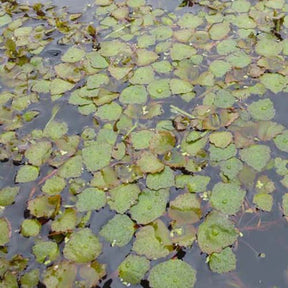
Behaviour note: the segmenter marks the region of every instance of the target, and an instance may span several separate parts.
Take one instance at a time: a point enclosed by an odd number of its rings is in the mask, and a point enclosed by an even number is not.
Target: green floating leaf
[[[37,287],[40,277],[40,273],[38,269],[34,269],[29,271],[28,271],[22,276],[20,280],[21,286],[23,288],[30,288]]]
[[[99,107],[95,114],[95,116],[100,118],[101,120],[105,121],[114,121],[120,118],[122,111],[122,109],[120,105],[114,102]]]
[[[138,68],[134,71],[134,75],[130,78],[129,82],[135,85],[136,84],[141,84],[139,85],[147,84],[151,83],[154,79],[154,71],[152,67],[150,66],[147,66]]]
[[[149,147],[149,145],[150,141],[154,134],[154,132],[149,130],[140,130],[142,131],[132,132],[131,135],[131,141],[134,148],[138,150],[144,149]]]
[[[1,230],[0,237],[0,246],[2,246],[6,245],[9,241],[11,233],[11,227],[9,221],[5,218],[0,218],[0,232]]]
[[[136,64],[139,66],[143,66],[148,65],[154,62],[159,58],[158,54],[153,51],[151,51],[144,49],[137,49],[136,51],[137,59]]]
[[[262,99],[252,103],[248,106],[248,111],[255,120],[271,120],[275,115],[275,110],[273,104],[273,102],[269,99]]]
[[[209,141],[215,145],[216,147],[223,148],[227,147],[232,141],[233,137],[234,136],[230,133],[232,132],[223,131],[219,132],[215,132],[209,135]]]
[[[108,165],[109,165],[111,157],[112,152],[112,148],[111,144],[95,142],[95,141],[92,143],[87,147],[82,150],[83,161],[86,166],[88,170],[93,172],[101,169]]]
[[[189,13],[185,13],[185,15],[184,13],[180,19],[179,18],[178,25],[183,28],[188,28],[192,29],[197,27],[201,25],[203,23],[203,19],[200,16],[191,14]]]
[[[21,227],[21,234],[25,237],[33,237],[37,236],[40,232],[41,228],[41,225],[38,220],[34,219],[26,219],[22,222]]]
[[[217,92],[215,97],[214,100],[214,104],[216,107],[223,108],[227,108],[232,107],[236,99],[235,98],[231,93],[227,91],[222,89]]]
[[[271,57],[276,56],[281,52],[282,48],[282,43],[278,41],[271,39],[264,38],[257,42],[257,43],[255,47],[255,50],[257,54],[267,57]]]
[[[87,79],[87,89],[93,89],[100,88],[102,86],[108,85],[109,83],[109,77],[105,74],[94,74],[96,75],[89,76]]]
[[[109,191],[110,197],[108,197],[108,201],[107,201],[111,209],[116,211],[117,212],[122,214],[126,212],[131,206],[135,204],[137,199],[140,192],[140,190],[137,184],[123,184]]]
[[[187,263],[177,259],[172,260],[168,260],[156,265],[151,269],[150,274],[148,279],[149,283],[152,288],[193,288],[195,284],[196,280],[196,271]]]
[[[282,206],[283,212],[285,216],[288,216],[288,193],[285,193],[282,197]]]
[[[42,191],[50,195],[57,195],[61,193],[65,187],[66,185],[66,183],[64,179],[58,176],[53,176],[45,181],[45,183],[42,187]]]
[[[210,145],[209,149],[210,155],[210,161],[214,161],[217,162],[227,160],[235,156],[237,152],[236,146],[234,144],[230,144],[225,148],[219,148],[213,145]]]
[[[242,161],[234,157],[220,163],[220,168],[224,175],[228,177],[230,179],[234,179],[242,169],[243,167]]]
[[[57,173],[62,177],[64,178],[77,177],[81,176],[82,172],[82,157],[79,155],[78,155],[68,159],[59,169]],[[59,181],[56,182],[60,182],[60,179]]]
[[[59,255],[59,251],[57,243],[50,241],[40,241],[33,246],[32,250],[34,255],[35,255],[36,259],[39,263],[49,263],[50,265],[51,261],[53,261],[57,259]]]
[[[275,73],[265,73],[260,77],[260,81],[267,89],[271,90],[275,94],[280,92],[284,89],[287,84],[287,79],[283,75]]]
[[[144,86],[140,85],[133,85],[124,89],[120,95],[119,101],[124,104],[145,104],[147,100],[147,92]]]
[[[0,18],[0,27],[4,26],[10,23],[11,21],[12,23],[12,18],[7,14],[3,14],[5,15],[1,15]]]
[[[149,189],[154,190],[158,190],[164,188],[169,188],[173,186],[174,186],[174,173],[172,169],[166,166],[162,172],[153,174],[149,174],[146,179],[146,184]]]
[[[261,193],[254,195],[253,199],[253,203],[255,204],[257,208],[262,210],[265,211],[270,212],[272,210],[273,202],[273,196],[269,194],[265,193]]]
[[[9,186],[2,188],[0,191],[0,206],[7,206],[13,204],[13,203],[15,200],[15,198],[19,192],[20,188],[21,187],[14,187]]]
[[[118,268],[119,274],[119,276],[125,284],[130,284],[134,285],[139,284],[144,277],[147,271],[149,270],[150,266],[150,262],[145,257],[129,254],[120,265]]]
[[[214,40],[220,40],[226,37],[229,32],[230,32],[230,24],[227,22],[223,22],[221,23],[217,23],[212,25],[209,30],[209,34],[211,39]]]
[[[57,95],[62,94],[70,90],[74,87],[74,84],[64,80],[56,78],[56,79],[51,80],[50,85],[50,91],[51,95]]]
[[[153,153],[146,151],[144,151],[141,156],[141,158],[137,161],[137,165],[143,173],[154,173],[161,172],[164,168],[164,164],[160,162],[160,161]]]
[[[222,251],[222,249],[232,244],[236,241],[238,237],[238,233],[233,224],[227,217],[227,216],[218,212],[212,211],[206,218],[203,223],[200,224],[198,231],[197,237],[199,246],[202,252],[209,254],[216,252],[218,253]]]
[[[190,82],[179,79],[171,79],[170,82],[170,87],[172,94],[181,94],[191,92],[193,90],[193,86]]]
[[[256,185],[256,189],[257,193],[271,193],[275,190],[275,186],[273,181],[267,176],[265,175],[261,175],[257,180]]]
[[[62,61],[65,62],[71,63],[75,63],[81,60],[85,55],[85,51],[81,49],[74,47],[70,47],[61,58]]]
[[[39,174],[39,170],[37,167],[28,165],[23,165],[25,166],[21,166],[17,173],[15,181],[18,183],[24,183],[33,181],[37,179]]]
[[[49,218],[53,216],[57,208],[60,204],[60,199],[61,199],[58,195],[56,196],[40,196],[36,198],[29,201],[28,204],[28,210],[29,208],[31,214],[36,217],[39,218],[44,217]]]
[[[134,241],[132,250],[136,252],[139,255],[143,255],[147,257],[149,259],[154,260],[159,258],[166,257],[170,252],[170,247],[161,241],[161,239],[159,236],[157,237],[155,229],[151,226],[148,226],[150,225],[140,228],[136,234],[136,240]]]
[[[122,247],[126,245],[130,242],[135,231],[134,224],[134,222],[126,215],[121,215],[117,214],[110,220],[108,222],[100,231],[100,235],[106,239],[112,246],[113,247],[115,246]]]
[[[240,186],[236,184],[232,183],[217,183],[213,188],[211,197],[210,198],[210,202],[212,206],[213,207],[222,212],[230,215],[235,214],[240,208],[243,202],[246,192],[240,188]]]
[[[231,68],[231,64],[225,61],[221,60],[215,60],[210,64],[209,69],[214,75],[216,77],[223,77]]]
[[[212,271],[220,274],[232,271],[236,269],[236,257],[231,248],[229,247],[228,247],[224,249],[219,253],[212,253],[209,257],[209,266],[211,270]]]
[[[169,198],[169,191],[162,189],[157,191],[145,190],[139,195],[139,199],[137,204],[130,208],[131,217],[139,224],[147,224],[151,222],[159,217],[165,213],[166,207],[167,202]]]
[[[174,134],[168,131],[158,131],[158,132],[154,134],[150,141],[150,149],[157,154],[164,154],[170,151],[174,148],[176,141]]]
[[[172,60],[175,61],[184,59],[189,58],[194,55],[196,54],[196,49],[193,47],[180,43],[175,43],[170,50],[170,55]]]
[[[50,156],[52,146],[50,142],[46,141],[42,141],[44,142],[39,142],[32,145],[25,151],[25,157],[28,159],[29,163],[36,166],[40,166],[48,160]]]
[[[89,60],[90,64],[93,68],[103,69],[108,67],[109,65],[105,58],[101,56],[98,52],[94,51],[86,54],[86,58]]]
[[[150,33],[156,37],[156,40],[161,41],[166,40],[172,37],[173,33],[173,31],[169,26],[159,25],[157,27],[152,29],[150,32]]]
[[[274,142],[277,148],[282,151],[287,152],[288,152],[288,132],[286,129],[283,133],[274,138]]]
[[[270,159],[270,154],[271,152],[269,147],[264,145],[252,145],[240,151],[240,158],[250,166],[259,172],[263,170],[269,161]]]
[[[102,245],[97,238],[90,229],[85,228],[76,232],[73,232],[68,241],[65,245],[63,252],[65,258],[71,261],[78,263],[86,263],[91,261],[98,257],[102,249]]]
[[[151,97],[155,99],[160,99],[167,98],[171,96],[171,93],[169,83],[170,82],[169,79],[158,79],[160,80],[155,80],[150,83],[147,88],[148,91]]]
[[[43,273],[43,282],[46,286],[47,287],[52,288],[56,288],[73,287],[74,281],[75,281],[76,273],[77,273],[75,264],[69,262],[63,261],[59,263],[58,263],[53,266],[47,268]]]
[[[195,223],[199,221],[202,214],[201,210],[201,206],[199,198],[194,194],[189,193],[185,193],[178,196],[172,201],[170,201],[168,212],[169,217],[177,222],[177,225],[189,224],[190,223]]]
[[[176,178],[176,187],[179,188],[183,188],[187,187],[190,193],[191,192],[202,192],[206,191],[208,185],[210,181],[210,177],[209,176],[195,175],[194,176],[190,175],[177,175]]]
[[[79,194],[77,195],[78,199],[77,204],[76,202],[76,207],[79,212],[89,211],[98,210],[106,205],[106,196],[104,191],[94,188],[87,188]]]
[[[43,136],[50,138],[54,140],[58,139],[65,135],[68,131],[68,126],[66,122],[60,122],[52,120],[53,121],[49,121],[43,131]]]
[[[62,214],[52,222],[51,227],[52,231],[59,233],[67,232],[71,231],[76,227],[77,221],[77,214],[75,210],[70,208],[66,208],[68,209],[65,209],[64,213]]]

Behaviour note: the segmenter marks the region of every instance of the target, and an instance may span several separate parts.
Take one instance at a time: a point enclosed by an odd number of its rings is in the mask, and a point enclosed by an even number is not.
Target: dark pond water
[[[173,1],[134,0],[122,1],[96,0],[76,1],[60,0],[38,6],[39,1],[1,1],[0,12],[0,144],[1,152],[0,175],[0,226],[4,236],[0,240],[0,287],[86,287],[117,288],[126,287],[165,288],[163,280],[155,284],[150,278],[155,266],[179,258],[198,274],[194,287],[181,273],[173,277],[168,287],[223,288],[284,288],[288,286],[288,223],[284,216],[288,214],[288,205],[284,200],[288,185],[287,152],[288,62],[288,4],[284,1]],[[118,275],[120,265],[129,254],[148,257],[150,267],[140,274],[137,284],[123,283]],[[113,208],[112,191],[125,184],[137,185],[139,190],[134,200],[124,201],[128,209]],[[103,229],[112,218],[119,215],[127,215],[132,225],[132,235],[127,236],[127,223],[111,236],[104,235]],[[185,216],[172,216],[173,200],[181,195],[196,195],[194,200],[184,201],[176,210],[193,212],[198,203],[201,210],[195,222]],[[86,228],[103,246],[94,258],[91,251],[98,249],[79,238],[79,245],[67,251],[72,238]],[[219,203],[213,199],[217,185],[222,182],[246,193],[234,202],[233,193]],[[233,228],[219,226],[221,232],[207,229],[202,240],[200,231],[213,213],[231,221]],[[135,242],[142,239],[138,232],[159,224],[160,220],[164,227],[162,232],[154,230],[153,238],[161,248],[154,248],[152,239],[147,238],[148,248],[142,243],[141,252],[135,248]],[[236,265],[225,258],[216,265],[224,273],[216,273],[211,260],[227,248],[235,255]],[[169,193],[163,207],[160,198],[148,204],[141,198],[147,188],[154,193]],[[23,225],[26,219],[37,220],[40,232],[25,236]],[[232,159],[239,159],[240,170],[234,175],[224,173],[224,166]],[[50,194],[42,187],[56,175],[64,184],[63,189],[54,186]],[[189,245],[177,240],[173,232],[188,228],[196,232],[186,235]],[[77,273],[67,277],[56,273],[68,261]],[[58,230],[53,226],[67,211],[75,214],[69,216]],[[92,188],[94,195],[80,203],[85,188]],[[10,201],[6,192],[7,187],[20,189]],[[172,175],[149,182],[153,175],[162,175],[168,168]],[[37,252],[35,246],[50,242],[55,245]],[[40,273],[28,282],[25,278],[32,270]],[[235,239],[222,245],[229,233],[238,235]],[[148,130],[152,132],[136,141],[137,133]],[[209,183],[198,182],[197,176],[209,176]],[[97,148],[94,154],[83,156],[94,144]],[[168,160],[173,151],[177,157],[174,164]],[[27,262],[21,269],[20,261],[16,256],[25,258]],[[190,177],[188,183],[180,184],[183,175]],[[140,90],[123,93],[128,86]],[[129,238],[124,245],[117,244],[123,237]],[[107,266],[103,269],[95,269],[95,263]],[[115,202],[126,192],[122,190],[117,194]],[[213,250],[213,239],[217,242],[218,248]],[[127,277],[135,272],[130,266]],[[231,154],[227,147],[232,147],[236,151]],[[266,152],[256,150],[265,146]],[[105,195],[103,205],[99,198]],[[49,254],[54,248],[56,256]],[[114,147],[113,153],[106,152]],[[24,171],[28,166],[32,171]],[[34,199],[42,199],[38,204]]]

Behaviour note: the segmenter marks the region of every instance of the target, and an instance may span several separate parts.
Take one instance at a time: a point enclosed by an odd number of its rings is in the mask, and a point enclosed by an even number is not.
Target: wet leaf
[[[34,237],[38,235],[40,231],[41,227],[41,225],[38,220],[34,219],[26,219],[22,222],[21,227],[21,234],[25,237]]]
[[[243,166],[242,162],[238,159],[234,157],[222,162],[220,162],[220,168],[224,175],[228,177],[230,179],[234,179],[239,173],[242,170]]]
[[[25,151],[25,156],[28,160],[30,164],[37,166],[39,166],[49,159],[51,151],[52,146],[50,142],[46,141],[42,141],[44,142],[39,142],[32,145]]]
[[[120,95],[119,101],[124,104],[145,104],[147,100],[147,92],[145,88],[145,87],[138,85],[133,85],[124,89]]]
[[[240,188],[241,187],[236,184],[232,183],[222,183],[220,182],[214,185],[210,199],[211,206],[224,213],[230,215],[234,214],[238,212],[243,202],[246,192]]]
[[[234,144],[230,144],[225,148],[219,148],[213,145],[210,145],[209,149],[210,155],[210,161],[214,161],[217,162],[227,160],[235,156],[237,152],[236,148]]]
[[[286,129],[283,133],[274,138],[274,142],[277,148],[282,151],[287,152],[288,152],[288,144],[287,146],[288,140],[288,132]]]
[[[75,63],[83,59],[84,55],[85,55],[85,51],[76,47],[70,47],[61,58],[62,61],[65,62],[71,63]]]
[[[160,131],[156,133],[155,133],[151,139],[150,140],[150,149],[157,154],[163,154],[170,151],[174,148],[176,141],[174,134],[170,132],[166,131]]]
[[[20,188],[21,187],[17,187],[7,186],[0,190],[0,206],[8,206],[12,204],[15,200],[15,198],[19,192]]]
[[[30,288],[37,287],[38,282],[39,282],[40,273],[38,269],[34,269],[29,271],[28,271],[22,276],[20,280],[21,286],[21,287],[26,288]]]
[[[255,204],[257,208],[262,210],[265,211],[270,212],[272,210],[273,202],[273,196],[269,194],[265,193],[261,193],[254,195],[253,199],[253,203]]]
[[[108,165],[110,162],[112,151],[112,147],[110,144],[104,143],[99,143],[99,140],[98,142],[94,142],[92,143],[87,147],[82,150],[82,153],[83,161],[89,171],[96,171],[101,169]]]
[[[71,231],[74,229],[77,223],[77,215],[75,210],[70,208],[67,208],[63,213],[52,222],[51,227],[52,231],[58,232],[61,233]]]
[[[148,188],[154,190],[158,190],[164,188],[169,188],[173,186],[174,184],[174,175],[173,170],[166,166],[162,172],[153,174],[149,174],[146,179],[146,184]]]
[[[151,287],[154,288],[193,288],[196,281],[196,271],[187,263],[180,260],[176,259],[174,260],[168,260],[156,265],[151,269],[150,274],[148,279]]]
[[[240,158],[250,166],[259,172],[263,170],[269,161],[270,159],[270,152],[271,152],[269,147],[264,145],[252,145],[240,151]]]
[[[139,256],[131,254],[129,254],[120,265],[118,268],[119,272],[119,275],[123,282],[129,284],[131,283],[132,285],[139,284],[140,282],[144,277],[147,271],[149,270],[150,266],[150,262],[144,257]]]
[[[208,185],[210,181],[210,177],[209,176],[195,175],[177,175],[176,178],[176,187],[178,188],[182,188],[187,187],[190,193],[191,192],[202,192],[206,191],[207,185]]]
[[[248,106],[248,111],[255,120],[271,120],[275,115],[275,110],[273,104],[273,102],[269,99],[262,99],[252,103]]]
[[[76,268],[74,264],[69,262],[63,261],[59,263],[58,263],[53,266],[49,267],[43,274],[43,282],[47,287],[56,288],[62,288],[74,286],[73,285],[76,275]]]
[[[19,183],[24,183],[33,181],[37,179],[38,178],[39,170],[37,167],[29,165],[24,165],[26,166],[21,166],[17,173],[15,181]]]
[[[102,250],[102,246],[98,239],[90,229],[86,228],[73,232],[70,237],[68,241],[65,245],[63,252],[65,258],[71,261],[78,263],[86,263],[91,261],[98,257]]]
[[[191,223],[195,223],[199,221],[202,214],[200,200],[195,194],[186,193],[178,196],[172,201],[170,201],[168,212],[169,217],[177,222],[178,225],[181,225]]]
[[[0,246],[2,246],[6,245],[9,241],[11,234],[11,227],[9,221],[5,218],[0,218],[0,232],[1,230],[0,239]]]
[[[281,92],[287,84],[287,82],[286,78],[282,75],[275,73],[264,73],[260,78],[261,83],[268,89],[275,93],[275,94]]]
[[[197,235],[198,240],[198,244],[202,252],[209,254],[216,252],[218,253],[222,251],[222,249],[228,246],[233,244],[236,240],[238,236],[238,233],[233,224],[226,216],[220,213],[213,211],[207,216],[202,224],[200,224]]]
[[[223,148],[227,147],[231,142],[233,138],[233,137],[231,133],[232,132],[227,132],[225,131],[221,132],[215,132],[209,135],[209,141],[215,145],[216,147]]]
[[[64,177],[62,178],[79,177],[82,173],[82,158],[79,154],[79,156],[75,156],[70,158],[59,168],[58,172],[59,176]],[[55,183],[60,182],[61,182],[60,180]],[[60,185],[59,189],[61,187]],[[83,153],[83,150],[82,151]]]
[[[148,225],[143,227],[137,231],[136,235],[136,239],[134,242],[132,250],[136,252],[139,255],[143,255],[147,257],[149,259],[154,260],[160,258],[165,257],[170,253],[169,248],[168,246],[164,245],[164,244],[161,240],[161,238],[156,236],[156,232],[154,228],[153,227]]]
[[[57,259],[59,255],[59,251],[58,247],[56,243],[51,241],[40,241],[33,246],[32,250],[34,255],[35,255],[36,259],[39,263],[49,263],[49,264],[53,261]]]
[[[79,212],[89,211],[98,210],[106,205],[106,196],[104,191],[94,188],[87,188],[78,195],[78,200],[76,204],[76,207]]]
[[[135,230],[134,226],[134,222],[126,215],[121,215],[117,214],[105,225],[104,225],[100,231],[100,235],[106,239],[112,246],[113,247],[115,246],[122,247],[128,244],[131,240]]]
[[[137,166],[139,166],[142,172],[145,173],[154,173],[161,172],[164,168],[164,164],[160,162],[160,161],[155,155],[150,152],[146,151],[144,151],[141,156],[139,160],[137,162]]]
[[[58,176],[53,176],[45,181],[45,183],[42,187],[42,191],[47,194],[52,195],[56,195],[61,193],[65,187],[66,185],[66,183],[64,179]]]
[[[49,121],[43,131],[43,136],[55,140],[60,138],[68,132],[68,127],[67,123],[63,122],[59,122],[54,120],[50,121]]]
[[[219,253],[212,253],[209,257],[209,266],[211,270],[212,271],[220,274],[232,271],[236,269],[236,257],[231,248],[229,247],[228,247],[224,249]]]
[[[36,217],[39,218],[44,217],[49,218],[53,216],[56,210],[59,206],[61,198],[57,195],[58,196],[38,196],[37,198],[33,199],[28,202],[28,210],[29,208],[31,214]]]
[[[288,193],[285,193],[282,197],[282,206],[283,212],[285,216],[288,216]]]
[[[169,79],[158,79],[160,80],[155,80],[150,83],[147,88],[147,89],[149,93],[152,98],[159,99],[166,98],[171,96],[171,93],[169,83]]]
[[[149,130],[140,130],[142,131],[132,132],[131,135],[131,141],[134,148],[139,150],[142,149],[148,148],[149,146],[150,141],[154,134],[154,132]]]
[[[181,94],[191,92],[193,90],[193,86],[187,81],[186,81],[179,79],[171,79],[170,82],[170,87],[172,94]]]
[[[138,185],[134,184],[123,184],[119,186],[114,188],[109,191],[110,197],[108,197],[108,201],[107,201],[111,209],[116,211],[117,212],[122,214],[126,212],[131,206],[135,204],[137,199],[138,199],[138,195],[140,192]]]
[[[158,191],[144,190],[139,196],[138,203],[130,208],[131,217],[139,224],[147,224],[151,222],[161,216],[165,211],[166,207],[169,197],[169,191],[162,189]]]

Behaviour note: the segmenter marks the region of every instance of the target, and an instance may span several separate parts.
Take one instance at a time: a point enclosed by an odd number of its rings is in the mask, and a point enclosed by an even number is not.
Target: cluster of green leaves
[[[0,77],[4,87],[0,93],[0,123],[4,130],[0,137],[0,160],[18,163],[14,185],[0,187],[0,205],[6,207],[24,199],[18,196],[24,188],[33,186],[26,207],[30,214],[18,227],[22,237],[31,238],[31,257],[44,268],[30,269],[28,260],[17,254],[10,261],[5,257],[16,234],[11,228],[12,219],[5,216],[5,207],[0,219],[0,277],[6,287],[18,287],[17,280],[24,287],[36,287],[39,279],[48,287],[94,287],[106,273],[106,264],[97,259],[105,242],[121,248],[130,245],[131,249],[118,268],[119,278],[126,284],[137,284],[148,278],[151,288],[192,288],[196,281],[196,270],[184,260],[172,259],[179,246],[190,250],[195,241],[207,258],[210,269],[218,274],[235,270],[236,262],[233,246],[240,234],[233,219],[247,209],[244,200],[248,189],[253,190],[252,211],[272,211],[274,183],[265,173],[270,170],[280,175],[283,186],[288,188],[288,158],[284,157],[288,150],[288,129],[272,120],[276,113],[273,102],[267,95],[288,92],[287,69],[288,40],[279,41],[277,34],[287,35],[288,22],[287,7],[284,0],[262,0],[253,6],[247,0],[229,1],[198,2],[200,13],[178,11],[168,14],[162,9],[153,9],[142,0],[129,0],[117,3],[111,0],[96,0],[94,17],[97,27],[82,21],[82,13],[72,14],[48,5],[36,4],[32,6],[5,2],[0,9],[0,48],[3,53],[0,58]],[[62,119],[60,106],[62,102],[75,106],[80,116],[88,120],[85,125],[75,132],[75,119]],[[109,207],[112,216],[96,232],[89,228],[93,214],[99,215],[103,207]],[[54,37],[66,49],[54,63],[47,51]],[[46,120],[45,125],[31,131],[25,128],[40,119]],[[288,193],[283,195],[282,207],[283,213],[288,218]],[[44,105],[49,102],[50,119],[41,118]],[[215,170],[215,180],[206,174],[206,166]],[[284,153],[282,157],[275,156],[274,150]],[[163,103],[171,104],[171,114]],[[279,31],[275,32],[275,20]],[[199,94],[199,85],[204,92]]]

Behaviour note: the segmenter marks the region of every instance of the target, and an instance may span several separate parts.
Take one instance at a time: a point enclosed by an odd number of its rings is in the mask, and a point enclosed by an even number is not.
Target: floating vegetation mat
[[[0,287],[49,287],[110,287],[109,283],[119,283],[115,287],[188,288],[197,287],[200,264],[215,273],[231,275],[229,284],[224,281],[221,287],[246,287],[234,271],[237,267],[237,244],[249,228],[243,220],[247,215],[258,220],[255,231],[274,223],[262,220],[271,213],[279,224],[288,214],[288,129],[279,119],[275,106],[279,98],[288,108],[288,93],[288,4],[285,0],[183,1],[173,12],[154,7],[142,0],[97,0],[79,13],[69,13],[66,9],[47,4],[31,5],[2,0],[0,11],[0,130],[1,185],[0,190]],[[198,254],[197,262],[190,256]]]

